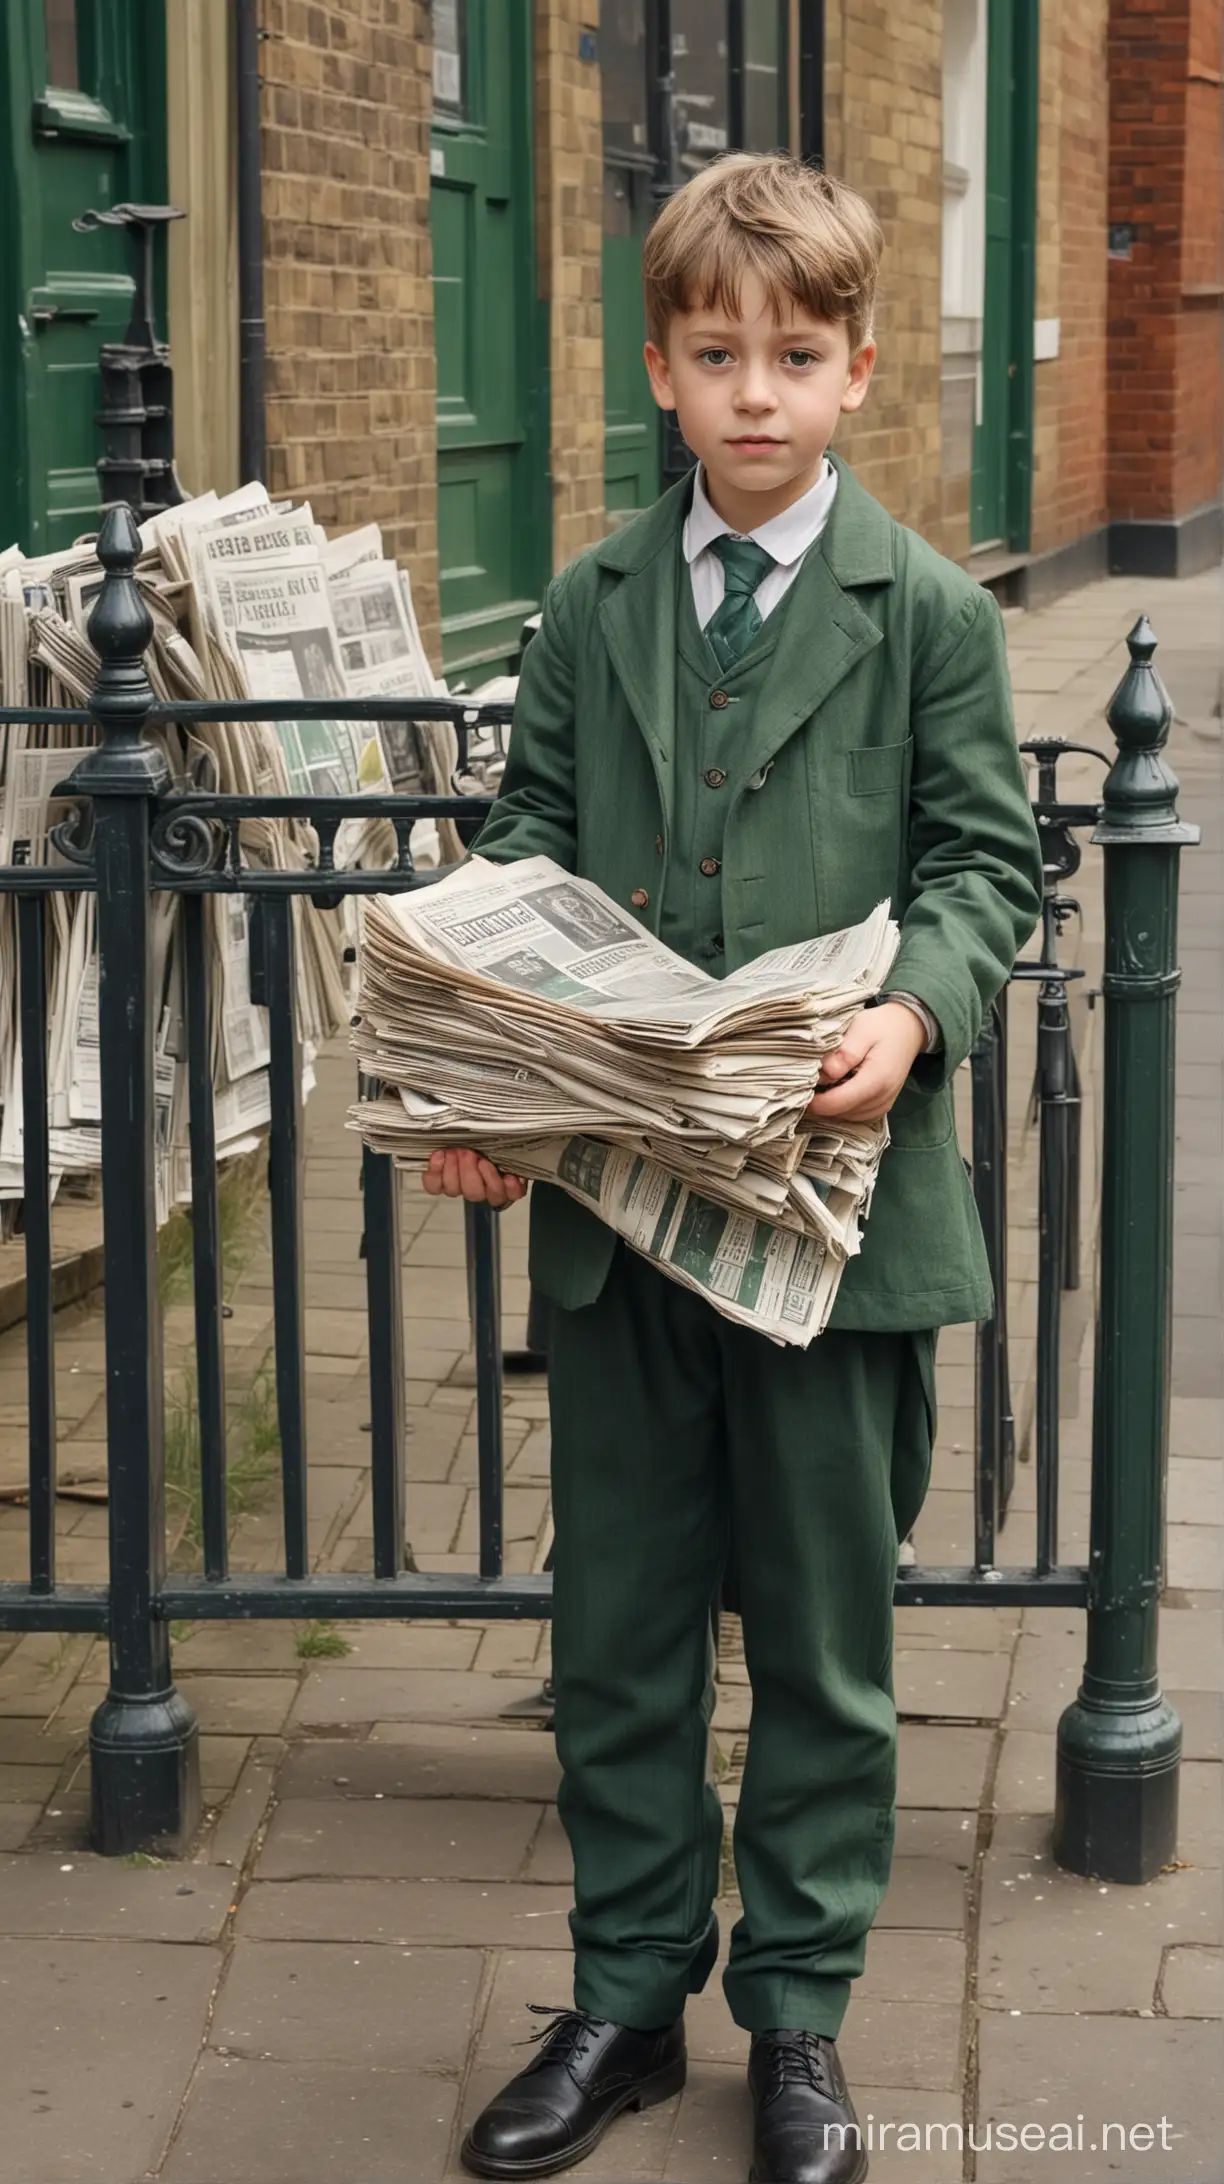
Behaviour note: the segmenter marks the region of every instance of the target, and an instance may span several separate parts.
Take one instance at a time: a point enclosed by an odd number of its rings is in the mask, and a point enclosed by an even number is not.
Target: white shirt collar
[[[817,483],[788,508],[747,534],[784,568],[798,561],[822,532],[828,520],[837,489],[837,472],[825,457]],[[690,565],[719,535],[735,535],[714,509],[705,488],[703,467],[699,464],[695,474],[692,502],[683,533],[683,550]]]

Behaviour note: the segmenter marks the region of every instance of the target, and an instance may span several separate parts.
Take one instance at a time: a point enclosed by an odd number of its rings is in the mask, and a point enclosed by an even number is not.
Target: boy
[[[804,1352],[779,1349],[665,1279],[559,1190],[536,1187],[531,1277],[554,1304],[550,1364],[555,1551],[553,1651],[562,1814],[575,1861],[575,2001],[540,2038],[540,2053],[472,2126],[463,2160],[479,2176],[530,2178],[568,2168],[591,2151],[614,2115],[664,2099],[684,2083],[684,1999],[705,1984],[716,1959],[722,1813],[707,1770],[711,1614],[733,1555],[754,1711],[734,1838],[742,1910],[723,1981],[732,2016],[749,2034],[756,2184],[849,2184],[867,2169],[834,2043],[890,1871],[894,1822],[896,1736],[891,1673],[892,1597],[899,1547],[922,1506],[932,1454],[936,1328],[990,1311],[989,1275],[953,1122],[950,1082],[1040,909],[1041,861],[1014,736],[1000,617],[989,595],[889,517],[827,449],[839,415],[862,407],[875,358],[870,321],[881,239],[873,213],[852,190],[783,156],[733,155],[707,169],[667,205],[645,242],[646,361],[656,402],[674,411],[699,470],[556,578],[524,665],[504,786],[476,847],[491,860],[545,853],[599,886],[716,977],[766,950],[855,922],[890,895],[903,933],[886,994],[824,1062],[812,1112],[828,1117],[890,1117],[891,1134],[860,1256],[846,1270],[829,1329]],[[435,1154],[425,1187],[505,1206],[525,1189],[475,1152]]]

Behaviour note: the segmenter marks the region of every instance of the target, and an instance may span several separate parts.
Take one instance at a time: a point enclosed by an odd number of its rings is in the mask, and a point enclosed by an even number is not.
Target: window
[[[602,87],[603,141],[604,155],[629,154],[636,159],[648,154],[646,18],[645,0],[602,0],[600,15],[600,56]]]
[[[80,89],[76,0],[44,0],[47,65],[47,84],[58,89]]]
[[[785,83],[784,59],[785,55],[784,28],[779,0],[741,0],[743,49],[742,124],[740,142],[743,149],[756,152],[773,151],[786,146],[788,131],[783,95]]]
[[[709,160],[729,147],[729,65],[728,0],[671,0],[671,44],[675,86],[674,103],[681,175],[686,178],[700,170]]]
[[[452,120],[464,120],[467,112],[466,52],[467,44],[466,0],[433,0],[432,18],[433,38],[433,103],[435,112]]]

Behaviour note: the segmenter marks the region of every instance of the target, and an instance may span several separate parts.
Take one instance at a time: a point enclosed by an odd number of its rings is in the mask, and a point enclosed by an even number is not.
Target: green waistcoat
[[[939,1053],[920,1057],[890,1117],[891,1136],[859,1256],[846,1268],[831,1324],[849,1329],[914,1330],[984,1315],[991,1292],[979,1225],[954,1130],[951,1081],[1040,912],[1042,859],[1017,747],[1001,618],[991,595],[887,514],[834,454],[839,486],[827,527],[746,659],[723,675],[695,623],[681,541],[692,488],[687,480],[569,566],[549,587],[539,632],[525,654],[503,786],[475,849],[495,861],[543,854],[600,886],[617,904],[709,969],[729,972],[767,951],[860,921],[887,895],[901,924],[901,945],[885,987],[919,997],[942,1029]],[[578,1309],[599,1297],[614,1252],[614,1233],[558,1189],[536,1185],[532,1195],[531,1277],[557,1305]],[[729,776],[716,792],[700,776],[714,766]],[[723,938],[719,961],[696,954]]]
[[[720,885],[725,830],[743,752],[749,743],[756,700],[764,690],[793,586],[766,619],[755,644],[730,670],[722,669],[696,616],[689,565],[681,553],[677,575],[677,639],[675,689],[676,751],[674,836],[686,853],[670,861],[666,872],[658,931],[668,946],[716,977],[724,976],[727,966]]]

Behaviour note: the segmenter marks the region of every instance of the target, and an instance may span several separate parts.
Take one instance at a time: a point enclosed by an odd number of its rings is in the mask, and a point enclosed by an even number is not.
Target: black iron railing
[[[478,1412],[479,1558],[470,1574],[405,1568],[404,1354],[398,1178],[387,1157],[362,1153],[371,1420],[372,1552],[366,1573],[309,1569],[301,1060],[295,1007],[295,895],[334,908],[346,895],[412,889],[437,876],[414,870],[409,836],[419,817],[479,818],[482,800],[458,796],[254,798],[176,790],[150,727],[322,717],[405,719],[404,703],[157,705],[142,665],[151,625],[133,578],[138,534],[122,508],[108,517],[99,548],[107,575],[89,630],[102,662],[89,711],[69,714],[0,713],[0,721],[74,720],[100,732],[65,786],[76,813],[57,836],[67,864],[0,869],[0,892],[16,899],[22,1045],[29,1380],[29,1577],[0,1583],[0,1627],[107,1632],[112,1680],[91,1727],[94,1837],[106,1852],[185,1842],[199,1812],[195,1722],[171,1679],[171,1622],[236,1617],[538,1617],[550,1613],[549,1574],[506,1574],[503,1552],[503,1367],[497,1215],[470,1208],[467,1228]],[[1109,716],[1121,749],[1100,807],[1058,805],[1051,747],[1039,747],[1039,817],[1048,822],[1047,901],[1039,956],[1017,974],[1038,981],[1041,1278],[1037,1362],[1037,1559],[1032,1567],[1001,1568],[996,1557],[1016,1464],[1006,1325],[1006,1010],[992,1011],[973,1059],[973,1171],[999,1296],[997,1317],[978,1332],[975,1562],[966,1568],[913,1567],[897,1577],[898,1603],[1087,1606],[1094,1669],[1077,1702],[1076,1742],[1059,1774],[1066,1811],[1081,1818],[1122,1784],[1129,1802],[1116,1842],[1096,1822],[1063,1827],[1069,1862],[1091,1871],[1155,1866],[1173,1853],[1177,1756],[1154,1669],[1168,1345],[1132,1265],[1104,1280],[1098,1375],[1113,1405],[1132,1365],[1143,1378],[1138,1431],[1097,1437],[1090,1567],[1059,1564],[1057,1535],[1059,1313],[1062,1289],[1077,1277],[1076,1081],[1058,939],[1067,909],[1058,888],[1077,860],[1069,828],[1096,824],[1109,856],[1128,844],[1107,885],[1106,1013],[1137,1001],[1158,1014],[1163,1070],[1171,1072],[1177,849],[1194,835],[1175,819],[1172,779],[1160,756],[1169,710],[1150,664],[1150,632],[1135,631],[1131,669]],[[60,1585],[55,1570],[56,1427],[47,1094],[46,897],[75,889],[96,894],[101,1081],[110,1584]],[[214,999],[205,897],[241,894],[251,907],[251,997],[268,1010],[270,1054],[269,1180],[284,1569],[235,1573],[229,1565],[220,1243],[211,1061]],[[195,1324],[201,1453],[202,1571],[187,1576],[167,1570],[161,1316],[157,1290],[150,896],[157,889],[182,897]],[[1103,1184],[1116,1232],[1131,1193],[1160,1209],[1171,1203],[1170,1074],[1142,1172],[1119,1120],[1126,1087],[1106,1085]],[[307,870],[267,870],[244,859],[243,820],[306,819],[319,846]],[[342,822],[388,819],[398,847],[392,870],[340,869],[334,851]],[[452,720],[462,745],[484,715],[470,701],[413,701],[409,718]],[[1156,902],[1142,931],[1129,926],[1126,859]]]

